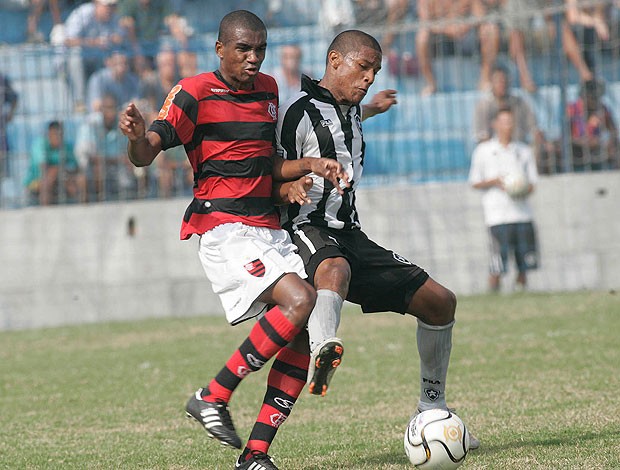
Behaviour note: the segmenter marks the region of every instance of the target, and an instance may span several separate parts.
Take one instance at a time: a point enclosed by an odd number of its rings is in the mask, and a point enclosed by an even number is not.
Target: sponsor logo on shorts
[[[413,264],[408,260],[402,256],[394,252],[393,253],[393,258],[397,261],[404,264],[411,265]]]
[[[260,259],[256,259],[244,265],[244,268],[252,275],[256,277],[264,277],[266,270],[265,266]]]
[[[425,389],[424,388],[424,392],[427,397],[432,401],[436,401],[439,398],[440,392],[437,390],[429,388]]]

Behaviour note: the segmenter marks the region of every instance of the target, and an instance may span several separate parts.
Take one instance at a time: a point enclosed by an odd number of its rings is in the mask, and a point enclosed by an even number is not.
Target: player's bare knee
[[[334,258],[328,258],[321,262],[315,273],[314,280],[315,289],[328,289],[338,293],[344,298],[347,294],[351,277],[351,270],[348,262],[345,258],[338,257]]]
[[[296,291],[289,299],[285,314],[293,324],[298,327],[303,327],[306,323],[309,316],[316,302],[316,291],[307,283],[304,288],[298,289]]]

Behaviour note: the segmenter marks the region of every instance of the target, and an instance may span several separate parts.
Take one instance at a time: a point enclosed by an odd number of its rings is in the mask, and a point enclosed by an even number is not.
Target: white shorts
[[[199,257],[206,274],[212,284],[213,291],[219,296],[229,323],[235,324],[263,313],[268,305],[256,299],[286,273],[296,273],[303,279],[307,278],[302,260],[297,253],[297,248],[286,231],[245,225],[241,223],[228,223],[216,227],[201,236],[199,247]]]

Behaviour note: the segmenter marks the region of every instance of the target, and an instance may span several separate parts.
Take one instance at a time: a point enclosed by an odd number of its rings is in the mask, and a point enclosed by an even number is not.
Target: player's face
[[[229,36],[224,43],[219,41],[216,42],[216,52],[220,58],[220,71],[227,82],[238,89],[246,90],[251,89],[264,59],[267,45],[266,31],[253,31],[243,28],[236,28]]]
[[[367,93],[381,67],[382,54],[379,52],[367,46],[362,46],[359,50],[350,52],[346,56],[342,56],[334,63],[337,65],[334,71],[335,80],[330,89],[332,94],[338,103],[352,105],[358,104],[363,100]]]

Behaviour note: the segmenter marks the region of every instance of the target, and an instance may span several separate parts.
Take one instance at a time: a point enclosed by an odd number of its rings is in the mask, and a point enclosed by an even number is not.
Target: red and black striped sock
[[[201,393],[204,401],[221,401],[228,402],[233,392],[243,378],[250,373],[261,369],[263,365],[281,349],[285,346],[299,333],[300,329],[293,325],[278,307],[274,307],[259,320],[252,329],[248,337],[229,359],[224,367]]]
[[[267,453],[280,425],[286,420],[306,383],[308,367],[310,358],[309,354],[300,353],[288,348],[283,348],[274,361],[269,374],[267,389],[259,415],[246,444],[247,456],[251,450]]]

